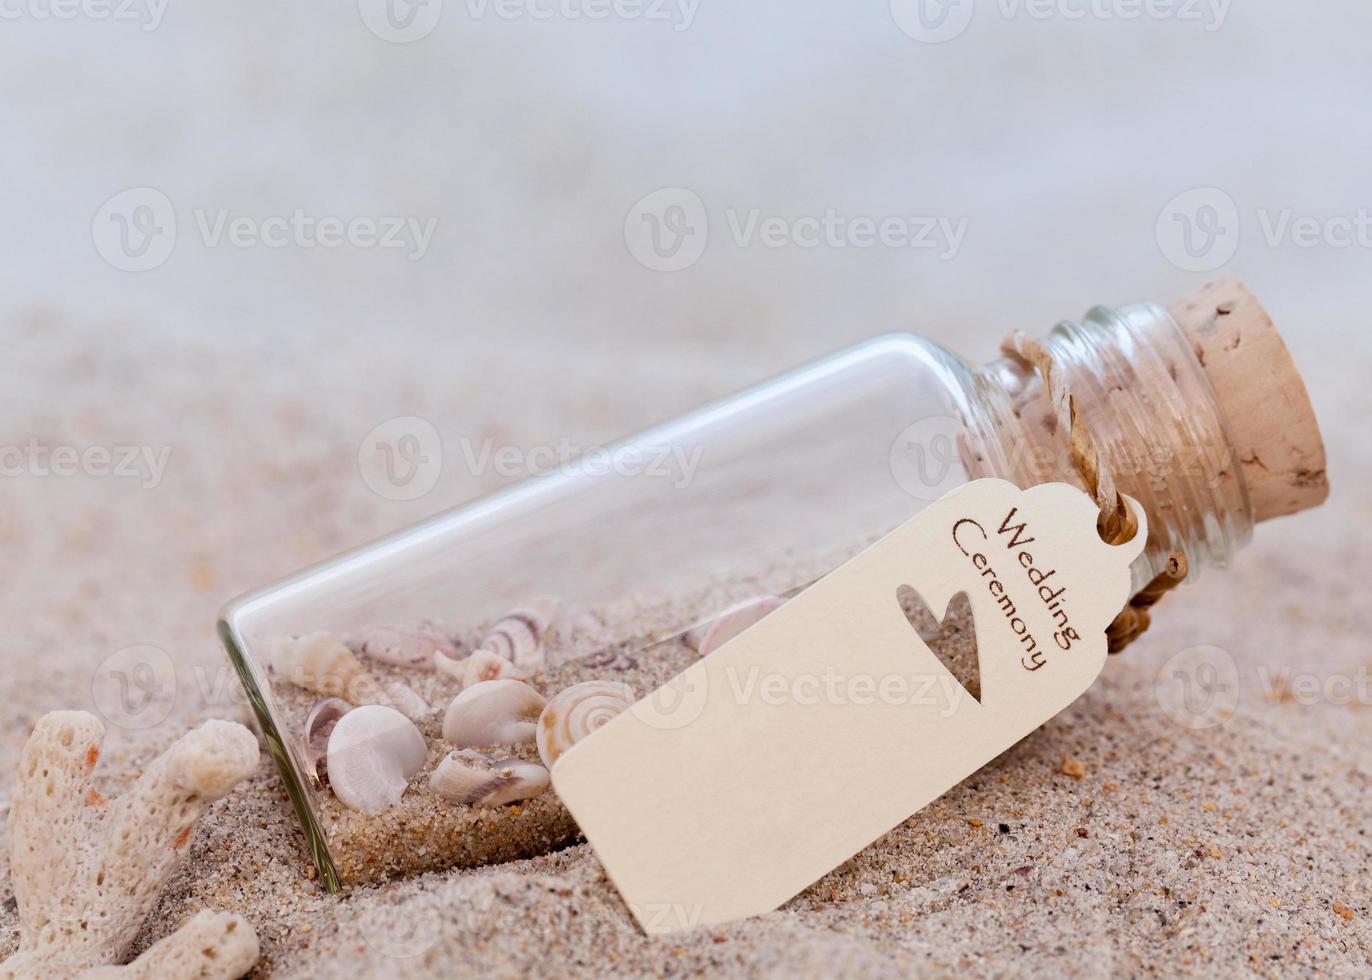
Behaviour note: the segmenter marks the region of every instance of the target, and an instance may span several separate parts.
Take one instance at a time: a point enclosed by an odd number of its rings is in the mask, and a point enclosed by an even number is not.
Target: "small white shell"
[[[454,660],[461,658],[459,650],[436,624],[425,621],[414,625],[377,628],[365,633],[356,647],[362,655],[372,660],[412,669],[433,670],[435,654]]]
[[[494,762],[479,753],[465,751],[452,753],[441,762],[430,777],[430,787],[438,795],[452,802],[467,805],[499,806],[531,798],[547,790],[550,780],[548,770],[539,764],[516,759],[507,759]]]
[[[507,659],[491,651],[484,649],[477,649],[461,666],[461,678],[464,688],[487,681],[507,678],[521,680],[528,676]]]
[[[326,698],[316,703],[309,712],[302,732],[303,752],[308,774],[317,783],[322,777],[321,769],[325,759],[329,737],[338,721],[354,707],[350,703],[337,698]]]
[[[388,697],[379,683],[343,642],[328,632],[319,631],[299,637],[278,640],[271,649],[270,662],[271,669],[296,685],[322,695],[341,698],[355,704],[387,704]]]
[[[516,745],[534,740],[537,721],[546,704],[545,699],[532,687],[521,681],[510,679],[498,679],[478,683],[465,689],[452,700],[445,714],[443,726],[444,738],[459,748],[496,745]]]
[[[783,605],[785,601],[779,596],[767,595],[747,600],[731,607],[714,618],[693,628],[686,633],[684,639],[686,644],[703,656],[716,650]]]
[[[382,687],[388,697],[390,706],[394,707],[412,721],[423,721],[434,713],[434,707],[414,690],[400,681],[382,681]]]
[[[482,640],[481,646],[511,662],[526,676],[531,676],[543,668],[545,660],[544,637],[558,608],[557,600],[543,597],[511,611],[489,629]]]
[[[626,684],[609,681],[590,681],[574,685],[562,691],[549,701],[538,719],[536,739],[539,753],[545,765],[550,769],[559,757],[574,744],[611,720],[635,702],[634,690]]]
[[[378,813],[399,800],[405,791],[408,781],[423,765],[427,757],[427,746],[417,727],[395,709],[381,705],[364,705],[344,714],[335,726],[328,742],[327,761],[329,782],[335,796],[346,806],[370,815]]]

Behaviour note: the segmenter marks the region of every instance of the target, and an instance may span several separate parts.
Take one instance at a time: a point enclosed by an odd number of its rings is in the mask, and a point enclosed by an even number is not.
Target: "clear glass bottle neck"
[[[1094,307],[1081,322],[1061,322],[1043,341],[1076,403],[1079,423],[1085,425],[1120,490],[1141,502],[1150,521],[1149,544],[1133,569],[1136,590],[1162,570],[1171,551],[1184,552],[1194,577],[1203,566],[1225,567],[1251,536],[1253,516],[1242,472],[1209,381],[1181,329],[1162,306],[1137,304],[1117,309]],[[1083,485],[1069,455],[1069,436],[1061,430],[1041,376],[1016,359],[1002,358],[973,369],[970,380],[977,417],[970,419],[967,463],[974,476],[1000,476],[1025,487],[1054,480]]]

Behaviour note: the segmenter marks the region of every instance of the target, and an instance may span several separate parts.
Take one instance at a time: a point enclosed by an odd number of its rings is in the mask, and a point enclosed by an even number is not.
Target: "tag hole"
[[[907,621],[943,665],[974,699],[981,703],[981,683],[979,667],[979,658],[970,599],[966,592],[959,592],[950,601],[941,619],[930,609],[916,590],[906,584],[897,589],[896,598]]]

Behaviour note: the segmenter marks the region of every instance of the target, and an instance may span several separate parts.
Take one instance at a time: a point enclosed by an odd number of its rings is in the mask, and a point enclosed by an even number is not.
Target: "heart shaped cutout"
[[[916,590],[906,584],[897,589],[896,598],[908,622],[942,664],[977,702],[981,703],[981,683],[978,651],[971,603],[967,592],[959,592],[953,596],[942,616],[938,616],[930,609]]]

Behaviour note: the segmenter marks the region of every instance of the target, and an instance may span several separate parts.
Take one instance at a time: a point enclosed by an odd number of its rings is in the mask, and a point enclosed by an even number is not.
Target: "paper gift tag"
[[[1130,543],[1110,547],[1096,533],[1097,507],[1085,493],[1062,483],[1022,490],[1002,480],[979,480],[953,491],[569,750],[552,769],[553,783],[646,932],[667,933],[771,911],[1059,713],[1089,687],[1107,659],[1106,627],[1130,597],[1130,565],[1148,538],[1144,513],[1129,499],[1140,529]],[[966,592],[973,615],[980,670],[980,702],[968,694],[911,626],[896,596],[903,587],[912,588],[939,618],[955,596]]]

